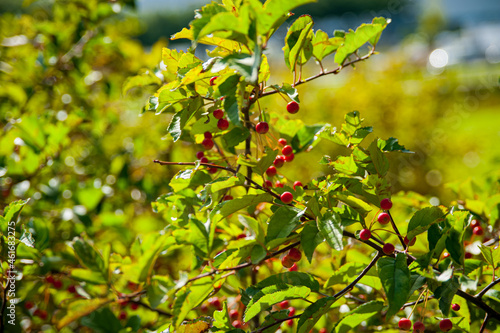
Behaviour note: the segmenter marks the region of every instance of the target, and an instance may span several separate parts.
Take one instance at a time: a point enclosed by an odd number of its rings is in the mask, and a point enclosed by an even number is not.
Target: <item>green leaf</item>
[[[367,203],[351,194],[350,195],[348,191],[345,191],[341,192],[331,192],[330,195],[332,198],[340,201],[350,206],[358,211],[362,216],[366,216],[366,214],[372,210],[372,207]]]
[[[354,329],[363,322],[367,320],[373,316],[380,313],[384,306],[384,303],[381,301],[371,301],[361,305],[348,313],[339,321],[336,324],[332,332],[337,333],[345,333],[349,332]]]
[[[235,176],[221,177],[209,183],[205,186],[205,190],[207,194],[213,193],[229,188],[244,184],[245,180],[244,176],[242,174],[238,174]]]
[[[257,22],[259,26],[259,34],[265,35],[274,27],[285,18],[289,16],[287,15],[291,10],[304,4],[316,2],[316,0],[296,0],[292,1],[286,0],[269,0],[264,3],[263,9],[263,13],[258,16]]]
[[[88,268],[95,272],[99,272],[105,277],[107,276],[106,271],[107,269],[104,264],[104,261],[100,253],[94,249],[94,247],[84,240],[78,239],[73,244],[73,248],[81,263]]]
[[[318,133],[323,129],[323,125],[308,125],[301,127],[299,131],[295,134],[290,143],[296,153],[303,151],[307,149],[319,138]]]
[[[209,4],[196,11],[195,20],[190,22],[191,29],[193,33],[193,37],[195,41],[204,36],[199,34],[205,26],[209,24],[212,18],[218,13],[227,12],[227,9],[223,6],[214,2]]]
[[[456,211],[452,214],[448,214],[446,217],[446,220],[451,227],[448,232],[448,235],[446,241],[446,248],[450,254],[450,256],[457,265],[464,266],[464,261],[465,251],[463,239],[464,235],[468,222],[469,212],[461,211]]]
[[[408,225],[408,229],[407,234],[408,239],[412,239],[416,236],[428,230],[432,225],[441,221],[445,214],[443,212],[439,207],[427,207],[415,212],[410,221]]]
[[[225,147],[229,148],[237,146],[240,143],[246,140],[250,134],[249,130],[247,128],[241,127],[235,127],[232,129],[227,133],[222,136],[222,139]]]
[[[70,277],[78,281],[81,281],[93,284],[105,284],[108,282],[107,281],[100,272],[96,272],[88,269],[76,268],[75,268],[70,271]]]
[[[252,248],[251,256],[251,260],[253,264],[257,264],[263,260],[266,256],[267,254],[267,250],[262,246],[258,244]]]
[[[383,22],[379,19],[375,18],[372,24],[363,24],[356,29],[356,31],[351,31],[346,34],[344,42],[338,49],[334,59],[336,63],[342,66],[345,60],[348,56],[356,51],[366,43],[369,42],[373,45],[377,43],[381,33],[385,28],[389,22],[387,21]]]
[[[284,82],[282,86],[276,85],[272,85],[271,87],[280,92],[287,95],[290,99],[298,103],[300,103],[298,92],[296,88],[289,84],[285,83]]]
[[[283,286],[279,287],[275,285],[264,288],[260,291],[252,300],[249,304],[245,312],[244,319],[246,323],[251,319],[257,315],[261,313],[271,306],[284,300],[295,299],[303,299],[309,296],[311,290],[304,286]]]
[[[213,290],[213,283],[217,282],[211,278],[213,277],[206,277],[197,280],[190,284],[189,288],[185,288],[179,291],[177,295],[174,303],[174,307],[172,312],[174,316],[172,323],[174,327],[178,327],[183,321],[187,316],[190,311],[201,304],[210,294]]]
[[[57,320],[56,326],[59,331],[64,327],[77,320],[94,312],[98,309],[107,304],[111,302],[112,300],[105,298],[95,298],[91,299],[78,299],[68,304],[67,306],[65,315],[61,318]]]
[[[285,272],[274,275],[268,277],[258,283],[250,288],[255,289],[262,289],[273,285],[280,284],[285,284],[297,286],[305,286],[309,288],[312,292],[318,292],[320,287],[319,282],[311,275],[307,273],[301,272]]]
[[[378,260],[377,265],[379,276],[381,281],[389,303],[389,308],[387,312],[387,318],[389,318],[396,314],[405,303],[409,297],[410,283],[410,273],[407,266],[406,257],[404,253],[398,253],[396,258],[385,257]]]
[[[302,15],[296,20],[294,22],[290,27],[285,38],[285,46],[283,47],[286,65],[288,66],[290,70],[294,71],[297,63],[304,64],[312,56],[312,46],[311,41],[313,37],[312,29],[313,23],[314,25],[312,18],[308,15]]]
[[[312,40],[313,51],[313,55],[318,61],[322,61],[324,57],[335,52],[345,39],[339,37],[329,38],[327,33],[319,29],[318,29],[315,34]]]
[[[222,217],[226,217],[246,207],[257,204],[263,202],[272,202],[273,198],[270,194],[266,193],[260,193],[262,194],[249,195],[245,195],[241,197],[232,200],[226,201],[222,203],[217,206],[218,213],[222,214]]]
[[[140,75],[128,77],[125,81],[122,88],[122,95],[126,95],[129,90],[133,88],[140,87],[142,87],[150,85],[161,85],[162,83],[161,79],[158,78],[154,73],[150,71],[146,71],[146,72]]]
[[[331,247],[340,252],[343,248],[343,229],[340,215],[334,211],[328,211],[321,217],[317,217],[317,224],[318,228],[323,236]]]
[[[495,267],[495,262],[493,257],[493,253],[490,247],[482,245],[480,245],[479,248],[481,252],[487,263],[493,267]]]
[[[118,332],[122,329],[122,325],[118,319],[111,311],[108,307],[104,307],[92,312],[85,317],[81,318],[80,322],[82,325],[90,328],[97,332]]]
[[[378,144],[379,148],[383,151],[397,151],[405,153],[415,153],[409,150],[408,150],[403,146],[399,144],[398,139],[391,137],[390,138],[386,140],[378,139]]]
[[[324,241],[324,237],[317,227],[316,223],[313,221],[309,221],[304,227],[301,233],[301,240],[300,240],[302,248],[306,257],[311,264],[312,258],[316,247]]]
[[[382,177],[386,175],[389,168],[389,162],[388,160],[383,153],[378,147],[377,145],[377,141],[376,140],[372,142],[368,148],[368,153],[369,151],[374,166],[378,174]]]
[[[439,307],[442,312],[444,316],[448,316],[453,298],[456,294],[457,291],[460,286],[457,277],[453,277],[442,283],[443,284],[434,290],[434,294],[439,301]]]
[[[6,207],[4,209],[3,213],[3,217],[0,216],[1,220],[0,219],[1,224],[8,224],[12,221],[17,222],[17,220],[24,206],[28,203],[30,199],[25,199],[27,200],[20,200],[12,202]]]
[[[257,84],[259,71],[261,60],[261,51],[257,45],[254,54],[241,54],[243,53],[230,54],[217,62],[223,66],[227,66],[232,69],[236,70],[245,80],[249,84],[253,85]]]
[[[266,333],[273,333],[280,329],[280,325],[274,325],[269,327],[268,326],[274,323],[275,323],[279,320],[283,321],[285,319],[289,317],[289,310],[281,310],[279,311],[275,311],[268,314],[265,318],[263,322],[260,326],[259,329],[263,328],[267,326],[268,328],[261,331],[259,330],[259,332]]]
[[[201,96],[197,96],[190,102],[188,108],[184,109],[173,116],[171,121],[167,129],[173,138],[175,143],[182,135],[182,131],[186,125],[189,121],[194,115],[203,105],[203,100]]]
[[[301,210],[297,208],[288,206],[282,206],[273,214],[269,220],[266,238],[266,242],[279,238],[285,238],[301,223],[300,218],[305,212],[305,210]]]
[[[355,175],[360,173],[360,169],[356,163],[355,163],[353,155],[348,155],[350,156],[340,156],[334,161],[329,163],[329,165],[333,167],[337,172],[343,173],[349,175]]]
[[[223,103],[224,105],[224,109],[229,119],[235,126],[240,127],[241,123],[239,115],[239,109],[236,96],[237,88],[240,79],[240,75],[233,75],[228,77],[225,81],[218,86],[219,91],[221,96],[225,96]]]
[[[360,215],[356,210],[351,207],[346,205],[342,205],[341,207],[333,207],[331,210],[339,215],[340,215],[341,221],[343,227],[346,227],[355,223],[361,223],[363,220]]]
[[[213,316],[214,320],[213,327],[219,330],[224,330],[226,331],[231,329],[234,328],[231,323],[228,312],[227,306],[227,302],[225,302],[224,301],[222,310],[218,311],[214,311]]]
[[[254,169],[256,173],[260,174],[264,174],[264,173],[270,165],[271,166],[276,157],[279,153],[279,149],[274,149],[274,150],[271,148],[266,146],[263,155],[256,164]]]
[[[300,317],[297,326],[297,333],[304,333],[308,332],[313,328],[320,318],[324,316],[330,309],[331,305],[338,299],[331,297],[325,297],[318,300],[314,303],[308,306],[304,311]]]
[[[359,262],[350,262],[343,265],[338,269],[334,273],[334,274],[330,276],[324,285],[324,288],[329,288],[341,284],[347,284],[354,280],[359,274],[366,266],[366,264]]]

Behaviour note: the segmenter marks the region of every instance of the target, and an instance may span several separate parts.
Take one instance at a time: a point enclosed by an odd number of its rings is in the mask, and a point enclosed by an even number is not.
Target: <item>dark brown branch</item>
[[[162,315],[165,316],[169,317],[173,317],[174,316],[170,313],[164,311],[160,309],[153,308],[149,305],[143,302],[139,301],[131,301],[129,302],[134,303],[142,306],[150,310],[151,311],[157,312],[157,313]]]
[[[484,319],[480,329],[479,333],[483,333],[485,329],[490,318],[490,317],[489,313],[487,313]]]
[[[400,241],[403,247],[403,249],[407,249],[407,245],[406,245],[402,236],[398,229],[390,212],[391,211],[387,211],[387,212],[390,217],[390,221],[392,226]]]
[[[431,295],[425,298],[421,298],[420,300],[412,302],[406,303],[401,307],[404,308],[425,302],[425,301],[430,299],[434,299],[436,297],[433,295]]]
[[[372,260],[363,270],[354,281],[353,281],[347,286],[343,289],[334,295],[333,296],[334,298],[338,298],[342,296],[346,293],[354,288],[354,287],[368,272],[376,263],[380,258],[382,256],[380,251],[376,255]]]
[[[456,293],[459,296],[474,304],[487,313],[493,318],[499,321],[500,321],[500,313],[499,313],[489,306],[484,302],[480,299],[478,299],[475,297],[459,289],[458,289]]]
[[[497,284],[500,283],[500,278],[497,279],[493,281],[489,284],[482,290],[476,295],[474,297],[478,299],[481,299],[484,294],[493,287]]]
[[[281,319],[277,319],[274,323],[268,325],[251,332],[249,333],[254,333],[261,332],[269,328],[282,323],[291,319],[295,319],[300,317],[303,314],[300,314],[296,315]]]

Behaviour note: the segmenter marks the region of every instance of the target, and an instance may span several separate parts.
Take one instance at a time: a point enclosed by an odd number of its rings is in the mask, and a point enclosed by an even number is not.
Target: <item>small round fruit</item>
[[[383,247],[383,252],[387,255],[392,255],[394,252],[395,248],[393,244],[391,243],[385,243]]]
[[[460,306],[459,304],[455,303],[451,305],[452,310],[455,311],[459,311],[461,307]]]
[[[47,319],[48,315],[47,311],[39,309],[36,309],[33,314],[33,315],[38,317],[43,320]]]
[[[285,162],[285,160],[282,156],[278,155],[273,162],[274,166],[277,168],[278,168],[282,167]]]
[[[214,174],[219,170],[216,168],[209,168],[208,170],[210,174]]]
[[[270,180],[266,180],[263,185],[264,188],[268,188],[268,189],[273,187],[273,185],[271,181]]]
[[[121,311],[118,317],[120,320],[123,320],[127,318],[127,313],[125,311]]]
[[[301,251],[295,248],[291,248],[289,251],[288,255],[290,256],[292,260],[296,262],[301,260],[302,255]]]
[[[219,77],[217,76],[213,76],[215,77],[211,77],[209,81],[210,86],[214,86],[215,84],[215,82],[214,81]]]
[[[239,311],[235,309],[229,311],[229,315],[230,319],[237,319],[239,316]]]
[[[327,333],[327,329],[325,328],[321,328],[319,331],[319,333]]]
[[[54,280],[53,285],[55,289],[61,289],[63,285],[62,281],[60,280]]]
[[[47,282],[52,284],[54,281],[54,277],[52,275],[48,275],[45,279]]]
[[[284,186],[280,181],[276,181],[275,184],[276,187],[279,188],[283,188]]]
[[[282,146],[288,145],[287,144],[287,140],[283,138],[280,138],[278,141],[278,143]]]
[[[196,158],[198,159],[202,159],[200,158],[204,157],[204,152],[200,151],[196,153]]]
[[[473,256],[473,254],[469,252],[465,252],[465,256],[464,254],[465,259],[471,259]]]
[[[229,122],[225,119],[219,119],[217,125],[217,126],[220,130],[224,130],[228,129],[229,125]]]
[[[258,122],[255,128],[257,133],[260,134],[266,134],[269,130],[269,126],[267,122]]]
[[[398,327],[402,330],[410,330],[412,324],[411,320],[410,320],[406,318],[401,318],[398,323]]]
[[[293,319],[290,319],[286,321],[287,325],[290,327],[291,327],[295,324],[294,323]]]
[[[282,149],[281,151],[283,155],[288,156],[292,154],[293,154],[293,148],[289,145],[285,145]]]
[[[289,192],[284,192],[280,197],[281,201],[286,204],[290,204],[293,200],[293,194]]]
[[[450,319],[444,319],[440,321],[439,326],[442,331],[446,332],[451,330],[453,326],[453,324]]]
[[[34,307],[34,303],[30,301],[26,301],[24,305],[25,309],[29,310],[33,308]]]
[[[413,246],[416,242],[416,237],[415,237],[410,241],[407,237],[406,235],[404,238],[404,241],[405,245],[409,246]]]
[[[444,252],[443,254],[443,258],[447,258],[451,255],[447,252]]]
[[[290,307],[288,308],[289,312],[288,316],[290,316],[290,317],[295,315],[296,311],[297,310],[293,307]]]
[[[293,185],[293,189],[296,190],[296,187],[303,187],[303,184],[299,181],[295,181]]]
[[[205,304],[205,303],[200,306],[200,311],[204,314],[208,313],[209,308],[207,304]]]
[[[297,102],[293,101],[292,101],[288,103],[286,108],[289,113],[294,114],[298,112],[299,110],[299,104]]]
[[[205,138],[202,142],[203,143],[201,143],[205,150],[210,150],[214,147],[214,143],[212,139]]]
[[[472,220],[470,224],[471,228],[475,228],[476,226],[480,226],[480,222],[478,220],[474,219],[475,220]]]
[[[233,327],[237,328],[241,328],[243,326],[241,322],[242,321],[236,320],[235,319],[232,323]]]
[[[70,285],[69,287],[68,285],[67,291],[71,293],[76,293],[76,287],[74,285]]]
[[[296,263],[295,263],[287,270],[291,272],[295,271],[298,271],[298,267]]]
[[[240,234],[235,238],[238,239],[242,239],[247,237],[248,236],[244,233]]]
[[[270,166],[266,171],[266,175],[270,177],[272,177],[276,175],[277,171],[275,166]]]
[[[390,222],[390,215],[387,213],[383,212],[378,215],[377,219],[380,224],[386,224]]]
[[[215,119],[222,119],[224,115],[224,111],[220,109],[217,109],[213,111],[213,115]]]
[[[383,200],[382,198],[380,205],[383,210],[390,210],[392,207],[392,201],[388,198],[384,198]]]
[[[203,156],[200,160],[201,163],[208,163],[209,162],[208,158],[204,157]]]
[[[287,156],[285,156],[285,162],[289,162],[293,161],[294,157],[294,156],[293,152],[291,155]]]
[[[359,234],[360,239],[363,240],[367,241],[368,240],[371,238],[371,234],[370,230],[366,229],[362,229],[360,233]]]
[[[224,196],[223,201],[227,201],[235,199],[232,197],[234,196],[229,195],[225,195],[227,196]]]
[[[218,309],[221,308],[221,304],[222,305],[218,297],[212,297],[214,298],[210,298],[208,301],[210,305]]]
[[[287,300],[285,300],[279,303],[279,307],[282,309],[285,309],[289,307],[289,301]]]
[[[480,236],[484,234],[484,231],[481,226],[477,226],[473,228],[473,234],[477,236]]]
[[[285,255],[281,260],[282,265],[286,268],[291,268],[295,262],[287,255]]]
[[[135,311],[136,310],[139,308],[139,304],[137,303],[131,303],[130,306],[131,309]]]
[[[424,333],[425,329],[425,327],[424,323],[420,321],[416,321],[413,325],[413,331],[416,333]]]
[[[204,138],[208,139],[212,139],[213,137],[212,133],[208,131],[204,132]]]

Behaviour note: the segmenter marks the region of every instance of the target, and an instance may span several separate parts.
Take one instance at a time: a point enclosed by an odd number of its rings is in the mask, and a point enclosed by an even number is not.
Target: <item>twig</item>
[[[390,216],[390,220],[391,224],[399,239],[403,247],[403,249],[407,249],[408,246],[405,244],[404,240],[399,231],[397,227],[391,214],[390,215],[390,211],[387,211],[388,215]]]
[[[489,312],[488,314],[487,312],[484,320],[481,326],[479,333],[483,333],[490,318]]]
[[[157,312],[157,313],[168,317],[172,317],[174,316],[170,313],[164,311],[160,309],[153,308],[149,305],[143,302],[139,301],[131,301],[129,302],[134,303],[142,306],[150,310],[151,311]]]
[[[292,316],[285,318],[276,320],[274,323],[268,325],[251,332],[249,333],[254,333],[261,332],[269,328],[282,323],[291,319],[295,319],[300,317],[302,315],[300,314]]]
[[[382,256],[380,251],[376,255],[369,264],[363,270],[354,281],[353,281],[347,286],[343,289],[334,295],[333,296],[334,298],[338,298],[342,296],[353,288],[368,272],[376,263],[380,258]]]
[[[417,301],[406,303],[401,307],[403,308],[407,308],[405,307],[413,306],[417,304],[419,304],[428,300],[429,299],[434,299],[435,297],[436,296],[432,295],[427,297],[426,298],[420,299]]]
[[[497,279],[493,281],[489,284],[482,290],[476,295],[474,297],[478,299],[481,299],[484,294],[493,287],[497,284],[500,283],[500,278]]]

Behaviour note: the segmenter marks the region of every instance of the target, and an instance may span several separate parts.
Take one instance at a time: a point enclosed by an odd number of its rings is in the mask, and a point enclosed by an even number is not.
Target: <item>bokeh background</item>
[[[123,94],[122,87],[127,77],[159,68],[162,47],[187,49],[190,45],[182,42],[170,43],[169,36],[187,26],[197,8],[208,2],[191,0],[63,1],[56,0],[24,1],[0,0],[0,210],[13,200],[32,198],[23,215],[27,227],[34,235],[47,235],[45,241],[37,244],[44,252],[42,257],[27,252],[19,254],[26,259],[44,262],[34,274],[44,274],[74,259],[64,255],[65,242],[79,235],[87,235],[97,242],[110,242],[114,252],[126,254],[129,245],[137,235],[164,228],[166,222],[152,211],[151,202],[167,191],[168,182],[177,169],[154,165],[152,160],[193,161],[198,148],[188,144],[173,144],[167,135],[168,115],[141,114],[141,109],[156,87],[148,86]],[[403,145],[416,153],[391,156],[391,179],[394,193],[418,192],[435,204],[482,195],[498,184],[500,161],[500,3],[496,0],[341,0],[337,1],[322,0],[295,11],[295,15],[310,13],[318,27],[332,35],[333,30],[354,28],[376,16],[390,17],[393,21],[382,35],[378,55],[336,76],[327,76],[300,87],[301,111],[296,115],[310,124],[327,122],[339,127],[345,113],[358,109],[367,124],[374,127],[373,136],[398,138]],[[334,157],[345,152],[332,143],[322,142],[310,153],[298,155],[292,165],[283,171],[288,179],[306,183],[312,178],[331,171],[316,164],[324,153]],[[268,49],[273,83],[291,82],[291,76],[284,64],[281,48],[286,29],[277,32]],[[273,96],[261,104],[271,112],[285,113],[285,101]],[[310,64],[304,69],[306,76],[319,72],[318,65]],[[201,47],[196,53],[200,58],[208,57]],[[324,61],[325,68],[334,68],[334,62]]]

